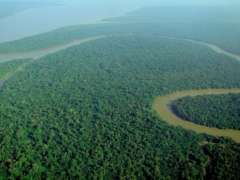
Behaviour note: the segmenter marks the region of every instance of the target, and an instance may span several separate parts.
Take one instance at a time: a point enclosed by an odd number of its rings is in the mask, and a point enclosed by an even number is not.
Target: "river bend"
[[[198,133],[205,133],[216,136],[226,136],[230,137],[236,141],[236,142],[240,143],[240,130],[224,129],[220,129],[209,127],[204,126],[196,124],[195,123],[186,121],[180,118],[174,114],[171,108],[171,102],[179,98],[186,96],[194,96],[208,94],[219,94],[236,93],[240,93],[240,89],[206,89],[202,90],[190,90],[180,91],[160,97],[155,100],[153,104],[153,109],[158,113],[161,118],[170,124],[176,126],[181,126],[184,128],[192,130]]]
[[[207,89],[205,90],[192,90],[182,91],[171,94],[157,98],[154,102],[153,107],[162,118],[170,124],[177,126],[181,126],[187,129],[191,129],[198,133],[205,133],[217,136],[228,136],[234,139],[235,141],[240,143],[240,130],[225,130],[198,125],[190,122],[187,122],[176,116],[171,110],[170,105],[171,101],[175,100],[178,98],[183,97],[189,95],[193,96],[207,94],[215,94],[236,93],[240,93],[240,89]],[[49,54],[65,49],[69,47],[89,41],[106,37],[108,36],[98,36],[92,37],[77,40],[61,45],[46,49],[39,50],[35,51],[18,53],[0,55],[0,62],[8,61],[19,58],[30,58],[37,59]],[[190,39],[179,38],[175,37],[167,37],[171,39],[176,39],[188,41],[208,46],[213,50],[218,53],[222,53],[232,57],[239,61],[240,61],[240,55],[233,54],[226,51],[214,45],[207,43]],[[4,79],[0,84],[0,89],[2,89],[5,84],[7,79]]]

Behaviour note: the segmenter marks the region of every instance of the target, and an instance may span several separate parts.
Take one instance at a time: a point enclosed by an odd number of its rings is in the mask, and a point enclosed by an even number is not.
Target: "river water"
[[[240,55],[230,53],[212,44],[204,42],[191,39],[180,38],[167,36],[161,36],[163,37],[167,37],[171,39],[176,39],[183,40],[196,43],[204,45],[209,47],[216,52],[228,55],[229,56],[236,59],[236,60],[240,61]]]
[[[17,13],[4,19],[0,19],[0,43],[14,40],[22,38],[27,36],[39,34],[45,32],[61,27],[73,25],[91,23],[95,23],[104,18],[114,17],[117,16],[121,16],[128,12],[130,12],[143,6],[143,1],[142,3],[134,1],[125,2],[119,1],[115,1],[113,2],[109,0],[102,1],[96,0],[87,1],[83,0],[72,0],[68,1],[64,0],[62,4],[63,5],[45,7],[30,9]]]
[[[216,136],[226,136],[230,137],[236,141],[236,142],[240,143],[240,130],[234,130],[228,129],[226,130],[208,127],[200,125],[198,125],[194,123],[186,121],[180,118],[173,113],[171,107],[171,101],[172,101],[185,96],[194,96],[208,94],[219,94],[236,93],[240,93],[240,89],[206,89],[204,90],[189,90],[176,92],[172,94],[169,94],[158,98],[154,101],[153,105],[153,109],[159,114],[162,119],[166,121],[170,124],[176,126],[181,126],[187,129],[193,130],[194,131],[198,133],[205,133]]]
[[[232,92],[235,93],[240,93],[240,89],[208,89],[206,90],[192,90],[182,91],[171,94],[157,98],[154,103],[153,107],[162,118],[169,123],[173,125],[179,125],[187,129],[195,130],[198,133],[205,133],[213,135],[222,136],[228,136],[232,138],[237,142],[240,142],[240,130],[222,130],[220,129],[207,127],[182,120],[173,113],[172,112],[170,107],[170,103],[172,100],[189,95],[193,96],[207,94],[223,94]],[[14,59],[21,57],[22,58],[32,58],[37,59],[51,53],[53,53],[66,48],[82,43],[93,40],[106,37],[104,36],[98,36],[96,37],[91,37],[74,41],[63,45],[61,45],[47,49],[40,50],[36,51],[19,53],[13,54],[0,55],[0,62],[8,61]],[[239,60],[240,60],[240,56],[233,54],[229,53],[218,47],[211,44],[197,41],[188,39],[180,39],[193,42],[205,45],[211,48],[215,51],[219,53],[223,53]],[[0,82],[0,90],[6,84],[6,78],[4,81]],[[179,39],[181,38],[169,37],[175,39]]]
[[[200,125],[190,122],[188,122],[180,118],[173,113],[171,107],[171,101],[175,100],[182,97],[190,95],[190,96],[194,96],[208,94],[219,94],[236,93],[240,93],[240,89],[206,89],[204,90],[190,90],[175,92],[175,93],[160,97],[155,100],[153,105],[153,109],[157,111],[157,112],[163,120],[167,121],[169,124],[177,126],[181,126],[187,129],[190,129],[198,133],[205,133],[216,136],[226,136],[230,137],[236,141],[236,142],[240,143],[240,130],[236,130],[228,129],[226,130],[208,127]],[[196,43],[208,46],[209,47],[216,52],[225,54],[239,61],[240,61],[240,55],[233,54],[226,51],[216,46],[209,43],[194,40],[190,39],[186,39],[173,37],[169,37],[169,38],[174,39],[178,39]]]
[[[94,40],[105,37],[103,36],[97,36],[95,37],[91,37],[77,40],[64,44],[53,47],[47,49],[43,49],[35,51],[24,52],[8,54],[4,54],[0,55],[0,63],[3,62],[10,61],[14,59],[25,58],[29,58],[38,59],[46,55],[57,52],[58,51],[65,49],[69,47],[83,43],[89,41]]]
[[[62,50],[75,45],[83,43],[88,41],[97,39],[105,37],[108,37],[106,36],[98,36],[96,37],[91,37],[83,39],[76,40],[65,44],[56,46],[51,48],[33,51],[17,53],[7,54],[1,54],[0,57],[0,63],[3,62],[9,61],[14,59],[18,59],[19,57],[24,58],[32,58],[37,59],[42,57],[48,54],[56,52],[60,50]],[[159,36],[162,37],[166,37],[172,39],[176,39],[183,40],[200,44],[204,45],[209,47],[216,52],[228,55],[229,56],[236,59],[236,60],[240,61],[240,55],[233,54],[226,51],[212,44],[194,40],[190,39],[188,39],[166,36]]]

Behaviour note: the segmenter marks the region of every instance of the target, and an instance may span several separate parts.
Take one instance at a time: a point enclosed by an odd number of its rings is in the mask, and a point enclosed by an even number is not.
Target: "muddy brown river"
[[[38,59],[49,54],[54,53],[58,51],[63,50],[76,45],[90,41],[98,39],[105,37],[106,36],[94,36],[96,37],[92,37],[80,39],[72,41],[71,42],[56,46],[45,49],[42,49],[34,51],[30,51],[17,53],[5,54],[1,54],[0,57],[0,63],[3,62],[10,61],[14,59],[25,58],[29,58]]]
[[[204,90],[190,90],[180,91],[160,97],[155,100],[153,104],[153,109],[156,110],[159,115],[162,119],[166,121],[170,124],[176,126],[181,126],[184,128],[192,130],[198,133],[205,133],[216,136],[226,136],[230,137],[236,141],[236,142],[240,143],[240,130],[236,130],[228,129],[226,130],[209,127],[204,126],[200,125],[190,122],[184,120],[180,118],[173,113],[171,109],[171,101],[175,100],[182,97],[190,95],[190,96],[194,96],[208,94],[219,94],[236,93],[240,93],[240,89],[206,89]]]
[[[235,141],[240,143],[240,130],[222,130],[220,129],[207,127],[189,122],[187,122],[178,117],[171,111],[170,104],[172,100],[176,100],[178,98],[183,97],[188,95],[193,96],[207,94],[217,94],[236,93],[240,93],[240,89],[209,89],[205,90],[192,90],[182,91],[160,97],[155,100],[153,105],[153,109],[157,111],[157,112],[163,120],[167,121],[170,125],[181,126],[187,129],[195,130],[198,133],[205,133],[218,136],[227,136],[233,138]],[[91,37],[83,39],[76,40],[65,44],[50,48],[35,51],[19,53],[11,54],[0,55],[0,63],[21,57],[22,58],[32,58],[36,59],[40,58],[44,56],[75,45],[80,44],[85,42],[102,38],[107,36],[98,36],[96,37]],[[167,37],[171,39],[176,39],[188,41],[208,46],[209,47],[216,52],[225,54],[234,58],[240,62],[240,55],[233,54],[226,51],[214,45],[208,43],[187,39],[172,37]],[[0,88],[4,88],[3,87],[6,82],[6,79],[2,79],[4,80],[0,84]]]

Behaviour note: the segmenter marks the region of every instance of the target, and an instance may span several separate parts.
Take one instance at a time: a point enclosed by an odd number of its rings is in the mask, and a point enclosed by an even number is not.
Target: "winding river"
[[[19,57],[24,58],[29,58],[38,59],[44,56],[67,48],[73,46],[89,41],[111,36],[113,35],[106,36],[100,35],[98,36],[90,37],[82,39],[80,39],[69,42],[68,43],[56,46],[50,48],[33,51],[16,53],[6,54],[0,54],[0,63],[3,62],[10,61],[14,59],[18,59]],[[175,39],[187,41],[204,45],[209,47],[216,52],[219,53],[225,54],[231,57],[236,59],[236,60],[240,61],[240,55],[230,53],[212,44],[206,43],[207,42],[198,41],[190,39],[180,38],[168,36],[157,36],[160,37],[166,37],[171,39]],[[127,34],[125,35],[129,35],[131,34]]]
[[[99,35],[100,36],[90,37],[82,39],[75,40],[68,43],[45,49],[38,50],[18,53],[4,54],[0,54],[0,63],[3,62],[10,61],[14,59],[18,59],[19,57],[24,58],[29,58],[38,59],[44,56],[67,48],[72,46],[80,44],[85,42],[102,38],[106,37],[110,37],[109,36]],[[240,61],[240,55],[230,53],[212,44],[204,42],[194,40],[168,36],[157,36],[160,37],[166,37],[171,39],[175,39],[187,41],[204,45],[209,47],[216,52],[219,53],[225,54],[236,59],[236,60]],[[131,35],[129,34],[124,34],[127,35]]]
[[[181,126],[187,129],[191,129],[198,133],[205,133],[218,136],[227,136],[233,138],[235,141],[240,143],[240,130],[225,130],[198,125],[190,122],[185,121],[175,115],[171,110],[171,101],[175,100],[178,98],[183,97],[188,95],[193,96],[207,94],[217,94],[236,93],[240,93],[240,89],[206,89],[204,90],[189,90],[177,92],[160,97],[155,100],[153,104],[153,109],[156,110],[159,115],[166,121],[170,124],[177,126]],[[49,54],[65,49],[69,47],[89,41],[106,37],[108,36],[97,36],[95,37],[91,37],[83,39],[76,40],[63,45],[61,45],[54,47],[35,51],[0,55],[0,62],[11,61],[9,60],[20,58],[18,57],[25,58],[30,58],[37,59]],[[233,54],[226,51],[214,45],[207,43],[190,39],[186,39],[174,37],[167,37],[171,39],[176,39],[188,41],[204,45],[209,47],[216,52],[225,54],[234,58],[240,62],[240,55]],[[5,78],[0,84],[0,90],[4,85],[6,82]]]
[[[229,56],[236,59],[236,60],[240,61],[240,55],[231,53],[228,52],[223,49],[220,48],[212,44],[200,41],[192,40],[194,39],[189,39],[174,37],[168,36],[170,37],[166,36],[161,36],[163,37],[167,37],[171,39],[174,39],[183,40],[199,44],[204,45],[209,47],[216,52],[228,55]]]
[[[58,51],[63,50],[69,47],[83,43],[89,41],[99,39],[104,37],[106,36],[94,36],[96,37],[92,37],[81,39],[75,40],[68,43],[56,46],[50,48],[33,51],[23,52],[17,53],[5,54],[1,54],[0,57],[0,63],[3,62],[10,61],[14,59],[23,58],[29,58],[38,59],[46,55],[57,52]]]
[[[211,135],[220,136],[226,136],[230,137],[236,141],[236,142],[240,143],[240,130],[236,130],[228,129],[226,130],[209,127],[204,126],[200,125],[190,122],[184,120],[175,115],[172,111],[171,107],[171,103],[172,101],[182,97],[190,95],[190,96],[194,96],[208,94],[219,94],[236,93],[240,93],[240,89],[206,89],[204,90],[190,90],[180,91],[160,97],[155,100],[153,104],[153,109],[159,114],[162,119],[166,121],[170,124],[176,126],[181,126],[187,129],[190,129],[198,133],[206,133]]]

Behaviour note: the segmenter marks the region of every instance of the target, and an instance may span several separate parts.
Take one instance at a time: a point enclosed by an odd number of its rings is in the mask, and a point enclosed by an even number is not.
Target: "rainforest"
[[[228,94],[226,95],[208,95],[192,97],[188,96],[173,102],[173,108],[174,112],[186,120],[191,121],[193,120],[196,123],[213,127],[223,128],[236,129],[240,129],[239,125],[240,123],[240,99],[239,94]]]
[[[229,135],[216,136],[205,133],[198,133],[193,130],[187,129],[179,125],[170,125],[153,107],[154,101],[159,97],[185,90],[218,89],[240,89],[240,62],[235,58],[226,54],[217,52],[205,45],[188,40],[204,42],[214,45],[235,56],[240,56],[240,45],[239,40],[240,28],[238,11],[227,13],[224,20],[212,13],[220,11],[225,12],[232,12],[226,8],[212,7],[215,11],[200,8],[197,12],[199,16],[194,17],[186,15],[193,13],[183,8],[166,10],[162,7],[145,7],[121,17],[104,19],[102,23],[85,25],[77,25],[61,28],[48,32],[9,42],[0,43],[0,58],[23,52],[27,54],[36,51],[45,50],[89,37],[89,41],[54,52],[50,52],[37,60],[32,57],[15,59],[0,63],[0,179],[105,179],[167,179],[240,179],[240,140],[233,140]],[[185,97],[172,102],[175,110],[188,121],[195,120],[206,126],[215,123],[217,128],[239,129],[239,93],[224,95],[203,95],[194,97]],[[210,20],[203,16],[206,11],[212,15]],[[209,118],[207,123],[201,122],[207,114]],[[217,106],[222,113],[213,111]]]

